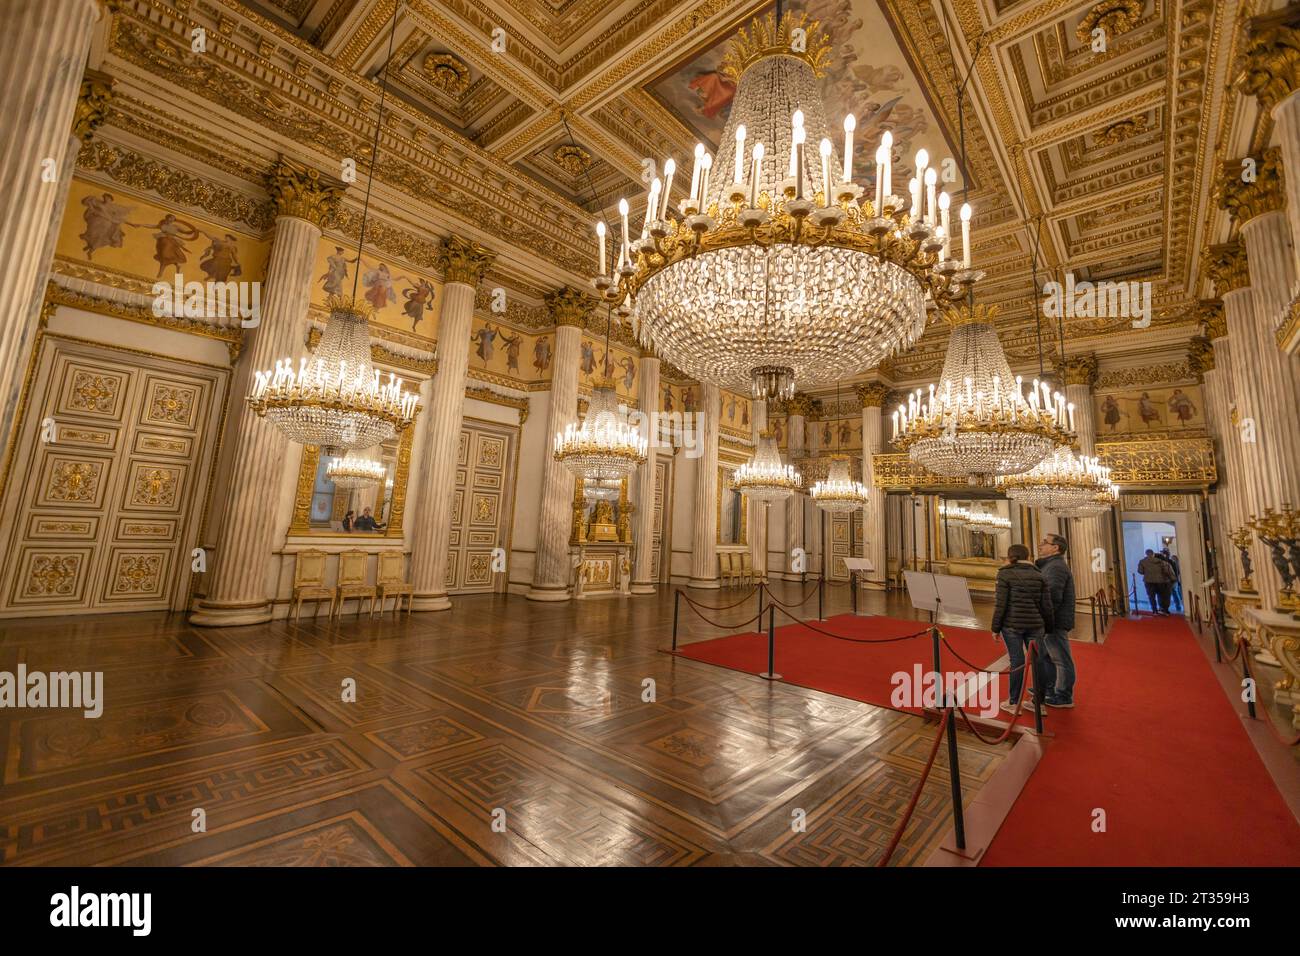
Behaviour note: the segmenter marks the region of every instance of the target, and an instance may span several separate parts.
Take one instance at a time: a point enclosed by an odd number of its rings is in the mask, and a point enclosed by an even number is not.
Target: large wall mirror
[[[1019,523],[1021,518],[1020,509],[1004,499],[986,498],[960,498],[943,496],[935,499],[935,523],[937,531],[938,558],[946,560],[1002,561],[1011,542],[1023,540]]]
[[[717,545],[747,545],[747,499],[734,486],[733,479],[737,465],[719,465],[717,488]]]
[[[365,457],[383,466],[383,479],[355,487],[346,487],[330,479],[330,466],[344,454],[313,446],[303,446],[294,514],[289,533],[297,535],[350,535],[376,537],[401,537],[403,529],[403,516],[414,426],[409,426],[398,436],[372,448],[352,453],[354,457]]]

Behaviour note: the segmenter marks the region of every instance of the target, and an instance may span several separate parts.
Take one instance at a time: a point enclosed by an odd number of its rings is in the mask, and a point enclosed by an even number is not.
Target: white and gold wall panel
[[[514,500],[515,462],[519,428],[466,418],[460,434],[453,498],[446,583],[449,594],[505,590],[505,576],[492,572],[492,551],[499,546],[508,550]]]
[[[191,553],[204,505],[228,372],[215,366],[48,333],[40,341],[4,500],[0,537],[5,556],[0,565],[0,615],[85,613],[108,610],[159,610],[183,608],[189,588]]]

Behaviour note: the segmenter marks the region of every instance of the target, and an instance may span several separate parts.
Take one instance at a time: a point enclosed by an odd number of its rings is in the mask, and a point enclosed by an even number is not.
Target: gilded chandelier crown
[[[782,17],[778,26],[774,13],[769,12],[766,16],[753,18],[748,28],[742,26],[735,37],[729,43],[719,67],[719,72],[737,81],[749,67],[763,58],[776,55],[791,56],[802,60],[810,66],[818,80],[824,76],[830,59],[831,42],[819,21],[810,19],[807,13],[791,13]],[[803,49],[796,49],[794,30],[803,30]]]

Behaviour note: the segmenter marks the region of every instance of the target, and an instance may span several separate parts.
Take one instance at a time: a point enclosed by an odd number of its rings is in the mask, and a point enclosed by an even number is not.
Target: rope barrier
[[[784,608],[796,608],[801,606],[816,596],[818,590],[818,586],[814,585],[810,592],[799,601],[792,604],[786,604],[775,597],[769,586],[765,584],[762,587],[767,594],[770,601]]]
[[[1003,671],[996,671],[986,669],[974,664],[963,657],[951,646],[946,637],[942,636],[941,630],[941,640],[945,647],[962,663],[978,672],[989,674],[1013,674],[1023,669],[1028,666],[1028,658],[1025,664]]]
[[[711,625],[725,630],[729,630],[743,627],[747,627],[751,624],[755,623],[761,619],[761,614],[757,614],[743,622],[732,624],[717,622],[707,617],[696,608],[688,602],[688,606],[698,617]]]
[[[799,619],[787,611],[777,602],[772,603],[788,618],[793,622],[817,633],[836,639],[852,643],[869,644],[876,644],[891,643],[916,638],[930,633],[930,626],[913,634],[884,639],[860,639],[832,633],[821,629]]]
[[[695,606],[715,611],[731,609],[745,603],[754,596],[754,595],[762,585],[755,585],[754,588],[738,601],[732,604],[721,606],[714,606],[705,604],[697,601],[684,591],[678,589],[678,593],[689,603]]]
[[[896,831],[880,860],[875,864],[879,867],[886,867],[896,849],[911,818],[937,756],[938,748],[950,721],[952,712],[950,707],[944,713],[939,725],[938,732],[932,745],[930,753],[915,790]]]

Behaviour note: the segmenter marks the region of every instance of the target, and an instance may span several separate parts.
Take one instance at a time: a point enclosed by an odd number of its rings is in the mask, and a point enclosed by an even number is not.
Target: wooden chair
[[[315,612],[314,616],[318,616],[320,601],[329,600],[329,616],[333,614],[335,590],[325,585],[326,552],[317,550],[305,550],[296,555],[293,589],[293,616],[295,620],[300,619],[302,603],[306,600],[315,601]]]
[[[407,610],[409,618],[413,599],[413,585],[404,580],[405,557],[400,551],[384,551],[379,554],[378,562],[377,583],[380,614],[384,613],[384,603],[390,595],[394,597],[394,610],[395,616],[399,614],[402,594],[407,597]]]
[[[732,560],[733,556],[730,552],[719,552],[717,556],[718,557],[720,577],[724,587],[731,587],[736,579],[736,571]]]
[[[369,598],[370,604],[370,617],[374,616],[377,587],[366,583],[367,576],[368,554],[361,549],[352,549],[339,553],[339,566],[336,591],[338,617],[342,616],[346,600],[351,598],[357,599],[357,616],[359,617],[362,599]]]
[[[739,576],[742,584],[753,584],[755,577],[751,554],[747,551],[739,553]]]

